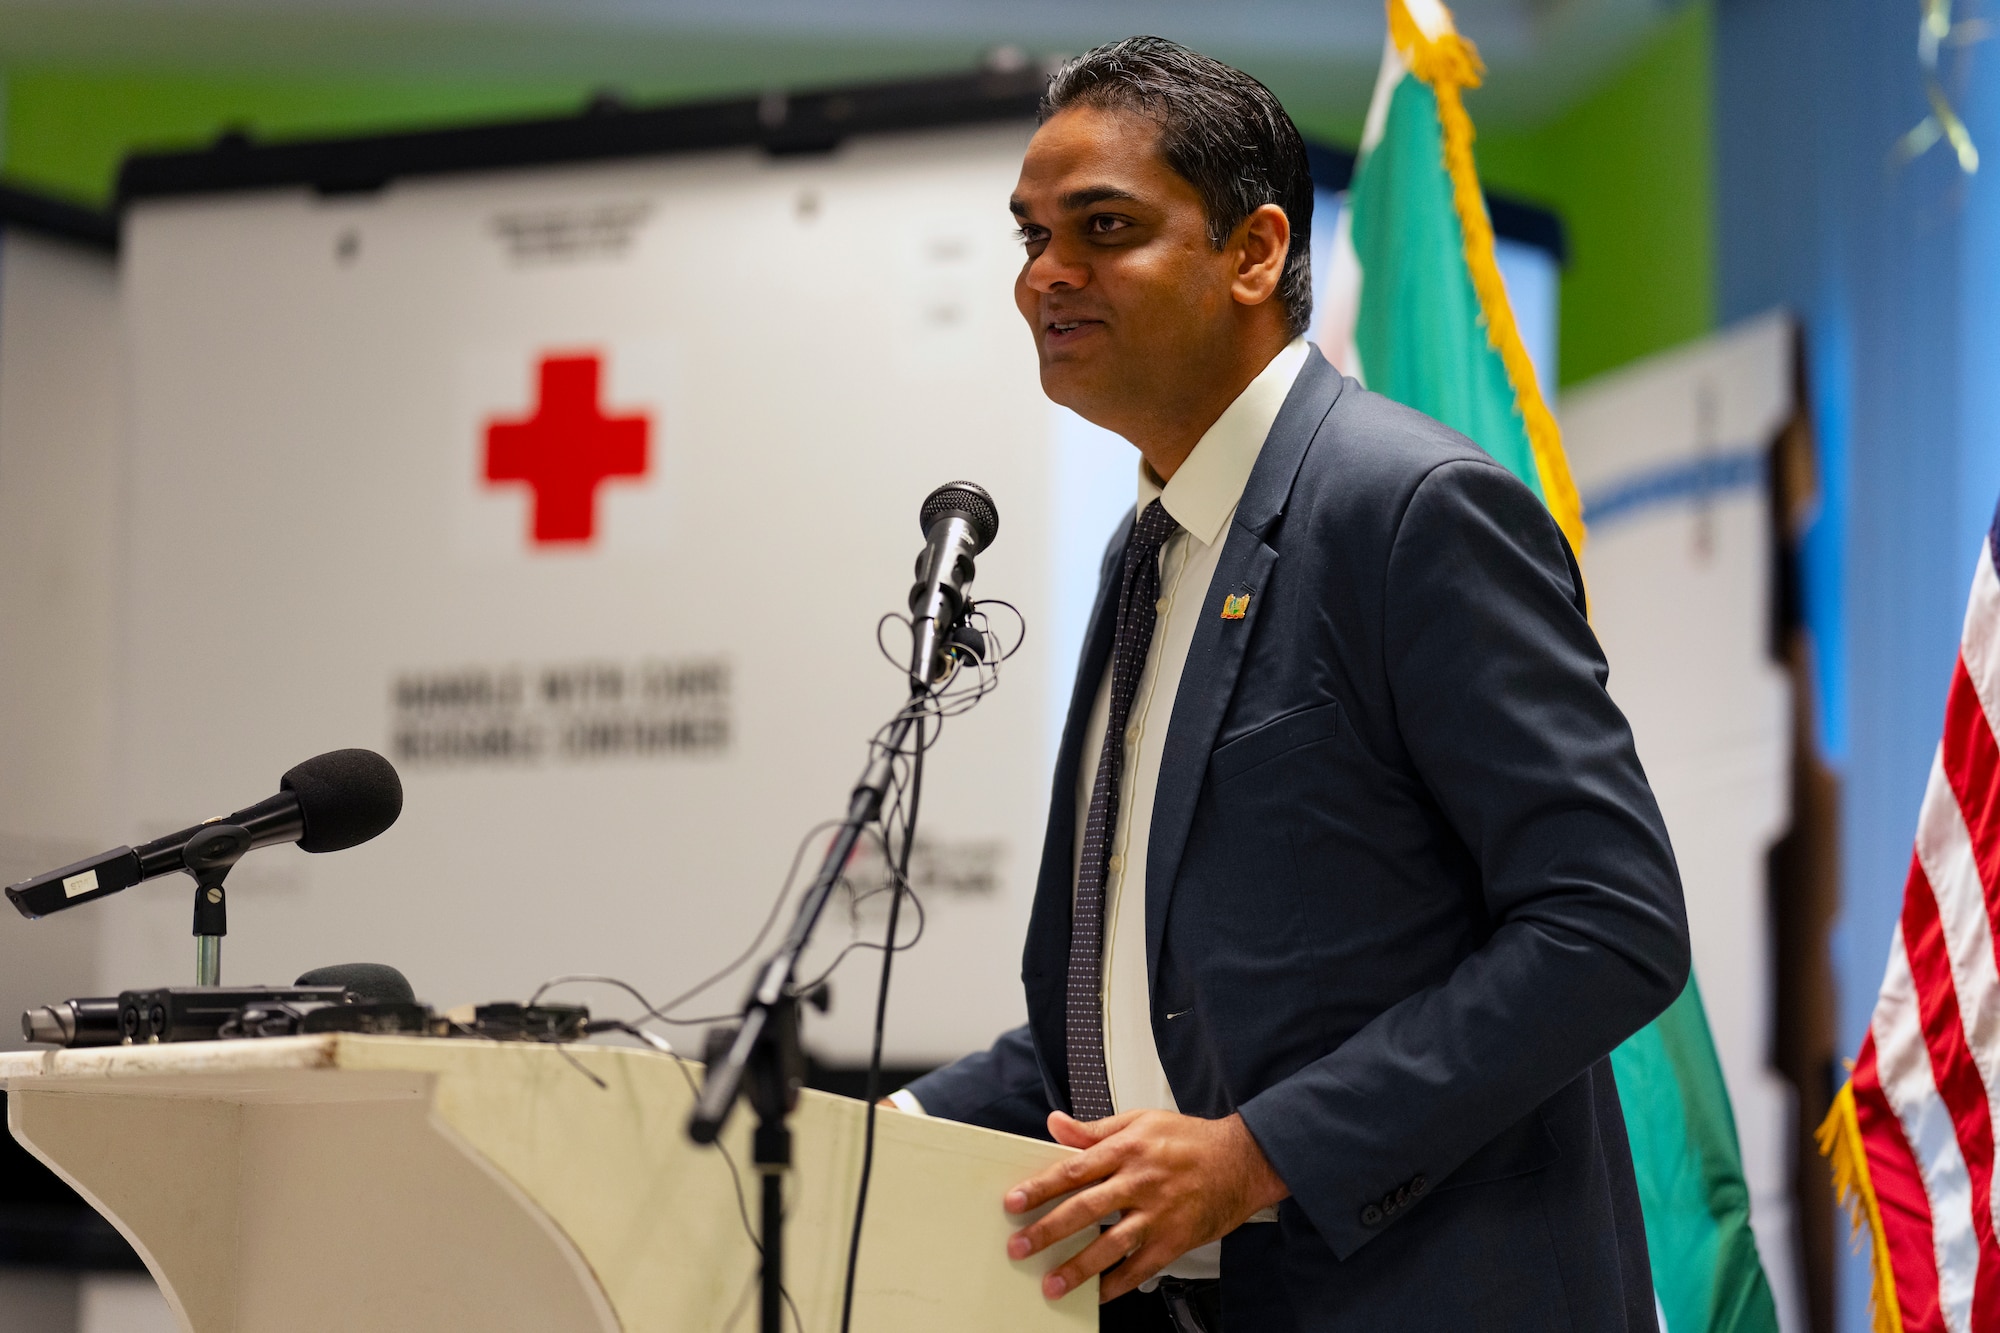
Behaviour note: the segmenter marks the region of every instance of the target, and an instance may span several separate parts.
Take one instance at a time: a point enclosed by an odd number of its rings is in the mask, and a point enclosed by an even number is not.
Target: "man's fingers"
[[[1058,1299],[1082,1285],[1091,1277],[1116,1264],[1141,1246],[1144,1240],[1143,1227],[1137,1220],[1127,1218],[1109,1229],[1076,1255],[1044,1276],[1042,1286],[1044,1297],[1051,1300]]]
[[[1018,1231],[1008,1241],[1009,1256],[1018,1260],[1038,1252],[1059,1241],[1097,1224],[1101,1220],[1130,1205],[1129,1189],[1112,1180],[1081,1192],[1064,1201],[1042,1218]]]
[[[1050,1112],[1047,1123],[1051,1136],[1058,1143],[1071,1148],[1087,1148],[1094,1145],[1103,1136],[1096,1130],[1104,1121],[1088,1122],[1080,1121],[1060,1111]]]
[[[1130,1111],[1092,1121],[1080,1121],[1060,1111],[1054,1111],[1048,1117],[1048,1127],[1052,1136],[1058,1143],[1075,1148],[1088,1148],[1126,1127],[1140,1112]]]
[[[1101,1143],[1072,1156],[1065,1158],[1018,1185],[1005,1196],[1004,1205],[1008,1212],[1019,1213],[1029,1211],[1056,1197],[1079,1189],[1114,1172],[1124,1154],[1114,1146]]]
[[[1023,1226],[1009,1240],[1008,1254],[1018,1261],[1072,1235],[1083,1238],[1080,1253],[1044,1276],[1044,1294],[1056,1299],[1099,1273],[1101,1299],[1111,1300],[1138,1287],[1183,1253],[1237,1225],[1257,1207],[1284,1197],[1286,1191],[1239,1120],[1199,1121],[1170,1112],[1144,1111],[1085,1124],[1060,1115],[1050,1116],[1050,1131],[1065,1142],[1092,1144],[1016,1187],[1006,1198],[1007,1209],[1018,1214],[1053,1202],[1046,1216]],[[1115,1212],[1119,1220],[1100,1236],[1088,1235],[1089,1228]]]
[[[1128,1256],[1125,1260],[1100,1276],[1099,1303],[1108,1302],[1137,1289],[1145,1282],[1155,1276],[1177,1256],[1165,1252],[1156,1245],[1143,1246]]]
[[[1026,1213],[1052,1199],[1088,1184],[1098,1176],[1089,1175],[1090,1165],[1084,1155],[1061,1162],[1014,1187],[1004,1198],[1003,1205],[1009,1213]]]

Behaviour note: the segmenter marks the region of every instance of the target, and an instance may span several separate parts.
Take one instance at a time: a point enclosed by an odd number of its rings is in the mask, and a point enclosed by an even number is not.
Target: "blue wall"
[[[1843,777],[1842,915],[1833,941],[1843,1048],[1858,1051],[1883,971],[1928,768],[1937,740],[1971,573],[2000,488],[2000,147],[2000,49],[1973,48],[1961,110],[1988,155],[1987,170],[1968,180],[1944,145],[1900,169],[1890,163],[1891,146],[1925,115],[1914,0],[1717,0],[1715,40],[1719,314],[1726,321],[1784,304],[1804,317],[1825,502],[1806,543],[1805,597],[1819,671],[1822,741]],[[1840,1329],[1866,1333],[1867,1273],[1849,1257],[1841,1274]]]

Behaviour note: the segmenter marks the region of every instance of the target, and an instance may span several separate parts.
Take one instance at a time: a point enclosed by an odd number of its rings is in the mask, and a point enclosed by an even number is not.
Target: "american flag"
[[[1872,1240],[1876,1329],[1881,1333],[1981,1333],[2000,1329],[2000,1245],[1996,1245],[1995,1127],[2000,1111],[2000,836],[2000,574],[1996,574],[1999,512],[1978,560],[1943,727],[1923,799],[1900,917],[1868,1035],[1820,1136],[1839,1190]]]

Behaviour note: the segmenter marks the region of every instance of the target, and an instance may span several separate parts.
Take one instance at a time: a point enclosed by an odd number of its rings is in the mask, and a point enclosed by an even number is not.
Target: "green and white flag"
[[[1580,505],[1556,427],[1520,338],[1494,256],[1493,235],[1472,159],[1472,130],[1459,94],[1480,81],[1477,51],[1453,30],[1450,15],[1437,0],[1389,0],[1390,37],[1367,119],[1354,178],[1337,221],[1334,251],[1323,304],[1322,346],[1334,364],[1375,390],[1426,413],[1475,440],[1541,497],[1579,555],[1585,539]]]
[[[1473,131],[1461,97],[1483,74],[1478,55],[1437,0],[1388,0],[1389,38],[1351,187],[1339,218],[1323,310],[1322,345],[1333,363],[1376,390],[1450,425],[1480,445],[1541,496],[1579,556],[1584,542],[1583,515],[1555,423],[1518,333],[1494,257],[1492,232],[1472,156]],[[1777,1333],[1776,1310],[1749,1225],[1749,1201],[1730,1103],[1697,987],[1692,979],[1677,1002],[1612,1054],[1634,1160],[1660,1322],[1667,1333]]]

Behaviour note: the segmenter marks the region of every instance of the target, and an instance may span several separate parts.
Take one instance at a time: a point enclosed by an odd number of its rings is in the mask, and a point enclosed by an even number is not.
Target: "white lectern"
[[[723,1155],[689,1143],[683,1130],[698,1072],[658,1053],[619,1048],[329,1035],[261,1040],[0,1054],[12,1134],[99,1208],[138,1249],[184,1327],[196,1333],[717,1331],[755,1327],[757,1255],[743,1209],[756,1206],[744,1109],[723,1138],[741,1179],[741,1201]],[[1096,1329],[1096,1283],[1051,1305],[1040,1296],[1039,1275],[1075,1248],[1013,1264],[1003,1247],[1017,1221],[999,1206],[1005,1188],[1068,1151],[1049,1144],[925,1118],[881,1113],[852,1327],[866,1333]],[[785,1278],[802,1333],[836,1333],[862,1138],[862,1103],[807,1091],[793,1119],[796,1165],[790,1177]]]

